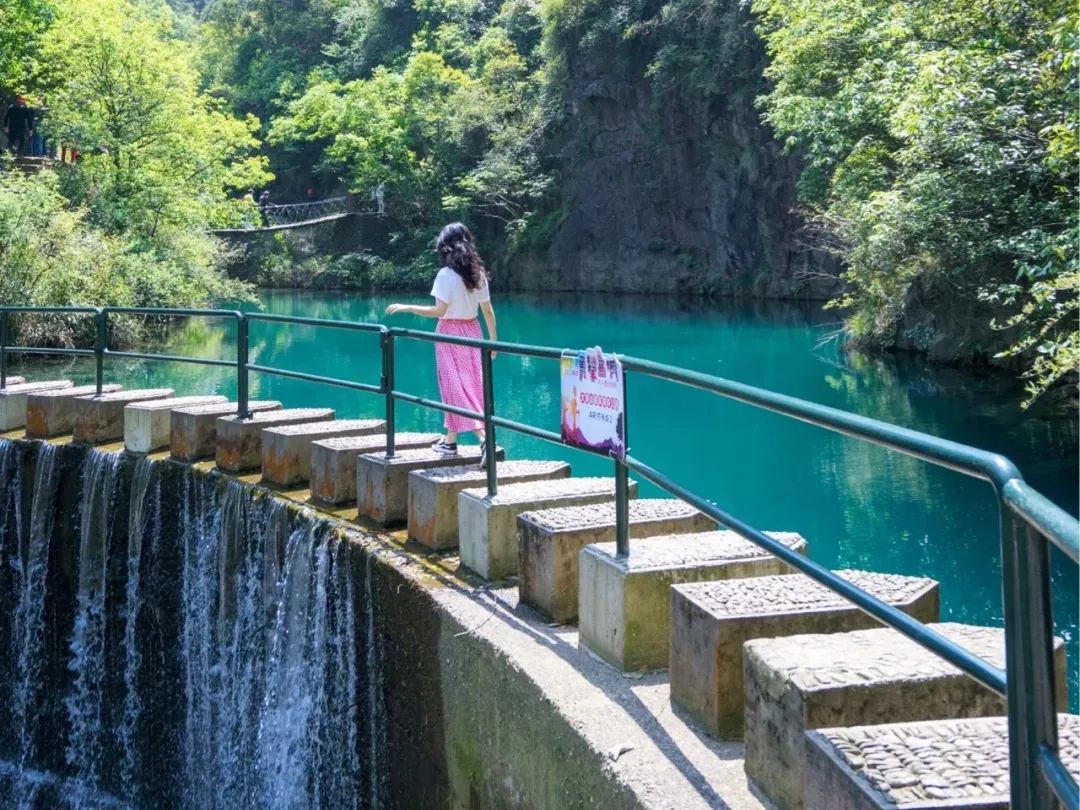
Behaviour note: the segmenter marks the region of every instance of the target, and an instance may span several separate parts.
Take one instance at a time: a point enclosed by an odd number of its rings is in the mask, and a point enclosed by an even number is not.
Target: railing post
[[[616,550],[617,556],[624,557],[629,555],[629,477],[628,470],[622,459],[616,459],[615,464],[616,503]],[[628,423],[626,411],[626,371],[623,366],[622,371],[623,415],[623,439],[625,452],[629,452],[628,443]]]
[[[237,418],[246,419],[251,416],[249,405],[249,322],[244,314],[240,313],[237,320]]]
[[[998,501],[1001,515],[1003,595],[1006,643],[1007,699],[1010,763],[1010,807],[1016,810],[1041,810],[1052,805],[1052,793],[1038,762],[1041,745],[1058,751],[1053,656],[1053,634],[1050,589],[1048,542],[1043,536],[1013,514],[1003,501]]]
[[[9,341],[9,312],[5,311],[0,312],[0,389],[6,388],[7,384],[7,353],[6,348]]]
[[[100,396],[103,390],[104,358],[107,346],[108,326],[107,322],[108,314],[107,309],[98,309],[95,314],[96,326],[95,349],[95,360],[96,364],[95,375],[96,394]]]
[[[394,386],[394,365],[395,361],[394,348],[394,336],[392,331],[382,332],[382,361],[383,365],[382,382],[385,398],[386,448],[386,458],[392,458],[395,454],[395,402],[393,394]]]
[[[484,420],[485,430],[485,460],[488,496],[493,497],[497,494],[496,439],[493,419],[495,406],[494,401],[492,351],[484,346],[481,350],[482,360]]]

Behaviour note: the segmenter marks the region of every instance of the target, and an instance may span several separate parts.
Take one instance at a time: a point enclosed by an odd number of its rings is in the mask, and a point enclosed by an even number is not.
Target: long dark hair
[[[451,268],[461,277],[467,289],[472,290],[478,289],[487,278],[487,272],[484,262],[477,252],[473,236],[465,225],[457,222],[446,225],[440,232],[436,244],[436,250],[442,263]]]

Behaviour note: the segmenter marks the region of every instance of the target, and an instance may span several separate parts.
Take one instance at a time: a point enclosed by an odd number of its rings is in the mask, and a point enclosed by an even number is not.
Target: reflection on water
[[[630,373],[628,426],[633,454],[762,528],[800,531],[810,542],[811,557],[827,565],[933,576],[941,582],[942,619],[1000,624],[1002,611],[996,505],[989,485],[888,451],[680,386]],[[835,314],[816,307],[773,302],[730,301],[707,305],[670,298],[581,295],[504,297],[496,302],[502,340],[577,348],[593,346],[678,365],[825,404],[1002,453],[1013,459],[1034,486],[1075,514],[1078,510],[1076,411],[1058,402],[1020,412],[1018,387],[999,374],[930,367],[915,359],[845,357],[829,337],[836,328]],[[376,335],[255,322],[251,327],[252,362],[377,384],[380,370]],[[558,373],[553,361],[502,355],[495,362],[495,399],[501,415],[558,431]],[[175,364],[157,365],[109,360],[109,378],[130,386],[167,384],[184,393],[236,393],[232,370]],[[288,406],[327,405],[347,417],[382,413],[380,397],[253,373],[250,396],[283,400]],[[388,298],[267,291],[263,298],[266,312],[349,321],[383,321]],[[1077,707],[1077,576],[1055,552],[1054,580],[1057,627],[1069,642],[1072,707]],[[431,344],[397,340],[397,388],[437,397]],[[578,474],[610,474],[610,463],[502,430],[498,439],[513,457],[565,458]],[[192,324],[173,337],[168,351],[231,359],[236,344],[231,330]],[[399,429],[438,429],[441,417],[401,404]],[[92,380],[92,365],[80,362],[50,371]],[[393,324],[430,330],[433,322],[400,315]]]

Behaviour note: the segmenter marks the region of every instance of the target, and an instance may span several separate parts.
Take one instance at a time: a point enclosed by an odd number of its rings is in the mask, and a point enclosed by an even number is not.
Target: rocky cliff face
[[[616,56],[604,48],[572,42],[565,49],[566,115],[559,161],[563,218],[555,233],[543,273],[507,267],[512,288],[558,289],[820,298],[835,290],[835,265],[828,258],[805,247],[800,217],[794,213],[798,161],[785,155],[763,123],[753,101],[763,87],[764,50],[751,28],[749,13],[734,5],[728,11],[727,76],[718,76],[707,99],[663,92],[646,72],[656,53],[647,43]]]

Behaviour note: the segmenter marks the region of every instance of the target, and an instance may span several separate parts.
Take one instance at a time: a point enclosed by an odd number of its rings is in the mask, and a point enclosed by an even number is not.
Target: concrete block
[[[8,375],[5,383],[5,387],[9,387],[26,383],[26,379],[22,376]]]
[[[135,453],[148,453],[167,447],[170,441],[171,417],[172,411],[179,408],[223,403],[227,401],[227,397],[216,395],[178,397],[127,404],[124,409],[124,440],[126,450]]]
[[[356,459],[360,454],[375,453],[385,448],[386,434],[379,433],[374,435],[324,439],[313,442],[311,448],[311,469],[310,488],[312,497],[316,502],[330,506],[339,506],[356,500]],[[429,448],[439,438],[440,434],[430,433],[403,432],[395,435],[395,450]]]
[[[28,394],[26,401],[26,434],[28,438],[45,438],[72,433],[75,425],[76,413],[75,402],[79,397],[96,394],[96,385],[44,390]],[[102,393],[110,393],[122,390],[122,385],[103,385]]]
[[[163,388],[161,389],[141,389],[104,393],[99,396],[83,396],[75,400],[75,423],[73,433],[73,441],[82,443],[97,444],[110,442],[122,439],[124,434],[124,409],[130,403],[165,399],[172,397],[174,393],[173,389]]]
[[[294,424],[264,429],[262,433],[262,472],[264,480],[280,486],[293,486],[305,483],[310,479],[312,441],[323,439],[369,436],[385,431],[386,422],[378,419],[350,419]]]
[[[579,641],[602,658],[622,670],[662,669],[668,665],[671,589],[675,584],[768,576],[789,571],[787,564],[729,530],[704,533],[646,538],[631,542],[629,556],[619,557],[614,542],[586,546],[579,555]],[[807,543],[799,534],[768,532],[769,536],[804,554]]]
[[[176,459],[191,462],[216,455],[216,422],[219,417],[234,415],[237,409],[237,403],[229,402],[215,405],[207,405],[182,408],[172,411],[171,418],[169,443],[171,456]],[[249,401],[248,406],[252,413],[282,410],[282,403],[275,401]]]
[[[459,496],[459,543],[462,563],[480,576],[492,581],[517,573],[518,560],[517,517],[526,512],[565,506],[585,505],[612,502],[615,496],[615,478],[597,477],[509,485],[500,489],[496,497],[489,499],[485,489],[464,490]],[[636,482],[630,482],[630,497],[636,497]]]
[[[823,729],[807,733],[806,808],[836,810],[1009,810],[1009,759],[1007,719],[998,717]],[[1059,752],[1063,763],[1074,779],[1080,780],[1080,716],[1058,714]]]
[[[458,546],[458,496],[464,489],[486,487],[486,471],[477,467],[454,467],[411,472],[408,481],[408,529],[409,537],[434,550],[452,549]],[[571,475],[571,466],[563,462],[516,460],[496,464],[497,480],[500,486],[533,481],[565,479]]]
[[[808,633],[836,633],[880,627],[879,623],[847,600],[801,573],[729,582],[705,582],[675,586],[671,594],[671,631],[670,681],[672,701],[701,723],[707,732],[722,739],[740,739],[743,733],[744,715],[743,643],[751,639],[789,636]],[[931,579],[861,571],[836,571],[839,576],[924,623],[937,621],[939,610],[938,584]]]
[[[218,417],[216,421],[216,464],[222,470],[235,473],[260,467],[262,460],[262,431],[268,428],[294,424],[328,421],[334,419],[335,411],[327,408],[305,408],[254,412],[250,418],[241,419],[234,415]]]
[[[581,550],[587,545],[616,541],[616,518],[614,502],[599,504],[557,508],[524,513],[518,517],[519,589],[521,601],[534,606],[555,622],[573,621],[578,615],[578,563]],[[636,499],[629,503],[630,538],[703,532],[717,529],[716,523],[692,506],[675,499]]]
[[[12,383],[10,377],[8,387],[0,390],[0,432],[14,430],[25,426],[27,414],[27,397],[35,393],[50,390],[69,389],[73,386],[70,381],[62,380],[28,383]]]
[[[875,725],[893,722],[995,716],[1005,714],[1005,700],[933,653],[891,629],[883,628],[825,635],[813,634],[749,641],[744,645],[743,660],[745,687],[745,772],[778,807],[788,810],[804,807],[805,731],[825,727]],[[1004,629],[948,623],[929,627],[1000,670],[1006,668]],[[1064,641],[1054,640],[1059,708],[1066,709]]]
[[[423,449],[403,450],[388,460],[383,453],[370,453],[357,456],[356,490],[359,514],[386,526],[405,523],[407,519],[408,495],[408,474],[417,470],[445,467],[476,466],[480,463],[479,447],[473,446],[460,448],[459,453],[453,456],[441,456],[429,448]],[[497,453],[498,458],[502,458],[504,454],[500,448]]]

